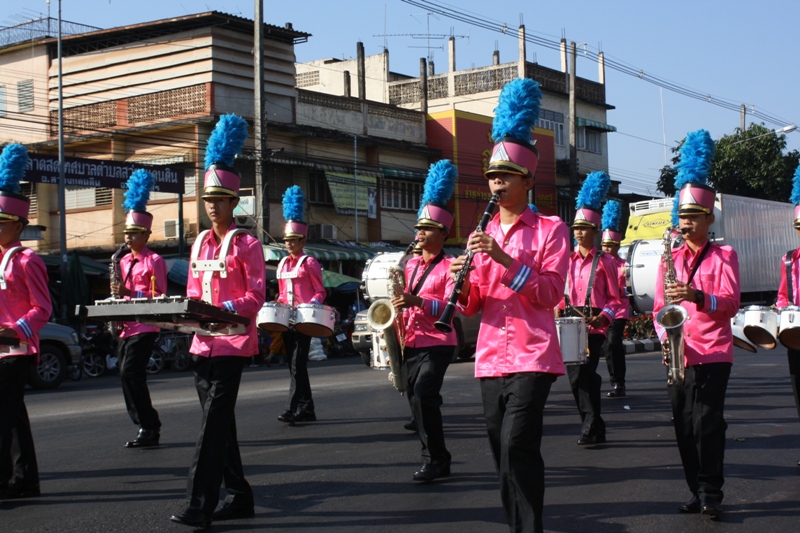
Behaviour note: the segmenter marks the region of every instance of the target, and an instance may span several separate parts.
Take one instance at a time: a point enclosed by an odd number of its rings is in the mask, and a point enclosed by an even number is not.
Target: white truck
[[[710,227],[709,238],[714,242],[731,246],[737,253],[739,258],[742,305],[770,305],[774,303],[780,280],[781,259],[788,251],[800,246],[800,241],[792,225],[794,213],[792,204],[719,193],[716,198],[714,213],[716,222]],[[672,208],[674,199],[668,198],[638,202],[630,205],[630,217],[619,254],[627,260],[627,282],[632,304],[639,313],[652,313],[656,277],[660,260],[664,250],[662,239],[664,231],[670,224]]]

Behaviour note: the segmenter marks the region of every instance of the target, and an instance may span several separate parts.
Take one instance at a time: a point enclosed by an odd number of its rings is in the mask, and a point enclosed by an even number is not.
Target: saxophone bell
[[[391,371],[389,378],[397,391],[402,394],[407,390],[405,369],[402,359],[402,350],[401,343],[395,323],[398,319],[402,320],[389,299],[381,299],[372,303],[367,312],[367,323],[377,337],[379,347],[387,352]]]
[[[672,230],[668,227],[663,236],[664,251],[662,257],[662,269],[664,296],[664,306],[656,315],[655,320],[658,325],[666,330],[667,336],[667,351],[666,355],[668,366],[668,373],[667,386],[675,385],[680,386],[684,383],[685,371],[683,326],[688,317],[688,312],[682,306],[673,303],[672,298],[667,296],[666,290],[668,286],[677,282],[677,276],[672,255]]]

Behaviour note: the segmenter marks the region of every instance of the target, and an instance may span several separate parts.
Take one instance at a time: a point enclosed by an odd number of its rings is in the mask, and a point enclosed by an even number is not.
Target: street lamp
[[[796,130],[797,126],[794,124],[789,124],[789,125],[776,129],[772,130],[769,132],[737,141],[730,144],[731,146],[748,141],[762,137],[775,134],[776,135],[780,134],[789,133]]]

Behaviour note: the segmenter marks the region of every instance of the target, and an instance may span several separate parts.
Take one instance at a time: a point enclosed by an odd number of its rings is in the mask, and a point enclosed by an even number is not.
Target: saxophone
[[[379,299],[372,303],[367,312],[367,321],[370,327],[379,338],[379,346],[387,352],[389,361],[390,369],[389,379],[397,391],[402,395],[406,390],[406,377],[403,364],[403,356],[405,333],[405,326],[401,315],[391,303],[391,299],[405,291],[405,279],[404,268],[416,242],[412,241],[398,262],[387,269],[387,289],[388,299]]]
[[[112,283],[121,283],[119,263],[120,264],[122,254],[127,248],[127,244],[123,244],[112,256],[109,268],[110,279]],[[109,328],[113,336],[118,337],[121,329],[121,324],[113,321],[109,323]],[[112,292],[111,296],[114,299],[119,299],[120,297],[117,290],[117,293]]]
[[[664,306],[656,315],[656,323],[667,331],[667,343],[668,353],[665,357],[668,367],[668,373],[667,386],[675,385],[682,386],[685,375],[683,326],[688,317],[687,311],[679,305],[672,303],[672,299],[666,296],[667,285],[677,283],[677,278],[672,253],[671,227],[666,229],[663,238],[664,251],[662,257],[663,284],[664,290]]]

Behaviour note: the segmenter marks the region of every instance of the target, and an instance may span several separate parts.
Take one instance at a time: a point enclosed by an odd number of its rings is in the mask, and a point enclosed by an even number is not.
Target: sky
[[[609,175],[621,183],[620,191],[660,196],[655,189],[660,169],[672,155],[670,150],[690,131],[706,128],[714,139],[733,134],[740,124],[739,104],[748,106],[747,125],[754,121],[772,129],[800,122],[800,74],[797,56],[797,23],[800,19],[800,3],[795,0],[668,0],[562,0],[495,3],[475,0],[432,0],[428,6],[412,5],[402,0],[264,0],[264,22],[281,26],[290,21],[295,29],[312,34],[308,41],[295,47],[298,62],[332,57],[350,58],[356,55],[356,42],[363,41],[367,55],[382,53],[385,42],[390,51],[390,70],[417,77],[420,57],[432,57],[441,73],[447,64],[446,39],[419,39],[418,35],[456,35],[456,66],[458,70],[490,65],[494,48],[499,49],[501,63],[515,60],[519,52],[515,29],[524,22],[528,36],[556,43],[561,37],[581,44],[576,69],[578,75],[597,82],[598,68],[592,56],[602,50],[607,61],[646,75],[644,79],[606,67],[606,99],[616,108],[607,112],[607,122],[618,129],[609,135]],[[253,18],[255,0],[61,0],[62,20],[107,28],[214,10]],[[48,13],[47,0],[28,0],[24,4],[6,0],[0,2],[0,27],[7,27]],[[528,42],[527,59],[555,69],[561,68],[557,50]],[[493,29],[484,28],[435,13],[431,5],[454,9],[481,20]],[[800,150],[800,131],[786,134],[788,150]],[[647,80],[651,76],[665,81],[678,90],[661,89]],[[749,114],[754,110],[775,120],[766,122]],[[50,15],[56,18],[58,0],[51,0]],[[706,97],[697,99],[679,93],[688,91]],[[511,30],[505,34],[499,31],[504,23]],[[714,104],[718,102],[737,108],[733,110]]]

